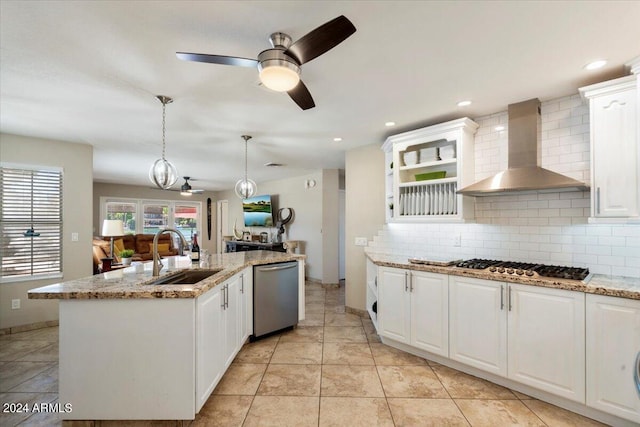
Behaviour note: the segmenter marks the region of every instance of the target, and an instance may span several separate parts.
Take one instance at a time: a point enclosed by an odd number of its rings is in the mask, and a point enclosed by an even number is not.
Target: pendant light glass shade
[[[164,158],[156,160],[150,169],[149,174],[149,179],[158,187],[164,189],[168,189],[175,184],[178,178],[178,173],[175,166]]]
[[[235,186],[235,193],[239,198],[244,199],[251,197],[257,193],[257,186],[255,182],[247,177],[247,141],[252,137],[247,135],[243,135],[242,137],[245,143],[245,171],[244,178],[238,181]]]
[[[149,171],[149,177],[152,183],[153,183],[158,187],[162,189],[168,189],[175,184],[178,178],[178,173],[175,166],[165,158],[165,151],[166,147],[165,136],[165,115],[166,104],[173,102],[172,98],[166,96],[158,95],[157,97],[163,105],[162,124],[162,157],[154,162]]]
[[[235,192],[238,197],[242,199],[246,199],[251,197],[256,194],[257,190],[257,185],[253,180],[246,178],[247,179],[242,179],[237,182],[235,186]]]

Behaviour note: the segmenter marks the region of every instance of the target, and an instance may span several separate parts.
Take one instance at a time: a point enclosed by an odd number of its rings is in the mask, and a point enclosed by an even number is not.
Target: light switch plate
[[[358,246],[367,246],[367,238],[365,237],[356,237],[355,240],[355,245]]]
[[[460,247],[461,245],[461,233],[460,235],[459,233],[455,235],[454,240],[454,247]]]
[[[79,241],[79,233],[75,232],[72,232],[71,235],[71,241],[75,242]]]
[[[20,306],[21,300],[19,299],[12,299],[11,304],[11,308],[14,309],[20,309],[21,304]]]

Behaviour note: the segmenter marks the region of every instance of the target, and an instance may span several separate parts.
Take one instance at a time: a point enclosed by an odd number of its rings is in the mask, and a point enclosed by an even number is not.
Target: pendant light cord
[[[162,111],[162,140],[163,144],[162,149],[162,159],[165,160],[165,132],[166,104],[165,102],[161,100],[163,106]]]
[[[245,144],[245,167],[244,182],[247,183],[248,181],[248,151],[247,144],[248,140],[252,138],[251,136],[247,135],[242,135],[243,140],[244,138]]]

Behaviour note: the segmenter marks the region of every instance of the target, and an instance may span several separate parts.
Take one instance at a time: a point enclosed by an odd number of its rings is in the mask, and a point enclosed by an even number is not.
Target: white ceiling
[[[243,173],[243,134],[254,135],[249,147],[249,176],[258,182],[305,174],[320,168],[344,168],[344,151],[366,144],[382,143],[387,135],[448,119],[505,111],[507,104],[535,97],[545,100],[576,93],[578,87],[625,74],[623,64],[640,54],[640,1],[503,2],[295,1],[127,1],[0,1],[0,132],[91,144],[94,148],[94,177],[96,181],[148,185],[148,168],[161,155],[161,105],[154,95],[168,95],[175,99],[167,108],[167,158],[176,165],[180,174],[198,178],[193,187],[215,190],[230,189]],[[341,14],[349,17],[358,31],[339,46],[302,67],[302,77],[315,99],[316,108],[302,112],[286,95],[259,87],[257,73],[253,69],[179,61],[174,52],[184,51],[256,58],[259,52],[269,47],[268,35],[276,30],[290,34],[294,41],[323,23]],[[609,60],[605,69],[589,72],[581,67],[599,57]],[[470,107],[458,108],[456,102],[467,98],[474,102]],[[286,168],[264,168],[266,162],[285,163]],[[384,128],[385,121],[397,121],[396,128]]]

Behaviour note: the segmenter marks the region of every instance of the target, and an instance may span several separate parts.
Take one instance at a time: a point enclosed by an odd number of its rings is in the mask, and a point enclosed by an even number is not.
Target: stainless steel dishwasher
[[[253,334],[252,339],[258,338],[265,335],[298,324],[298,261],[254,266],[253,283]]]

